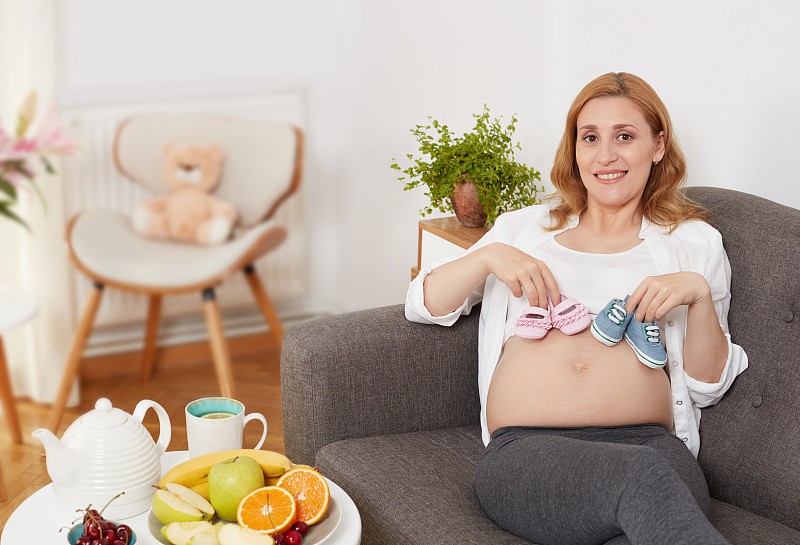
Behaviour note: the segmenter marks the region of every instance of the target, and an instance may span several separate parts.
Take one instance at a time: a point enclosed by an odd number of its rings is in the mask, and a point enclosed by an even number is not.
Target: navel
[[[581,361],[577,361],[573,363],[574,367],[578,372],[582,374],[588,372],[589,368],[589,367],[586,362]]]

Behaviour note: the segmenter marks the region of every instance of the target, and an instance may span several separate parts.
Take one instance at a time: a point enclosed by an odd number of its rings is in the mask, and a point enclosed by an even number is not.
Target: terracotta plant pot
[[[469,180],[462,182],[456,182],[451,200],[452,205],[456,216],[460,223],[468,227],[484,227],[487,220],[487,215],[484,211],[479,199],[476,187]]]

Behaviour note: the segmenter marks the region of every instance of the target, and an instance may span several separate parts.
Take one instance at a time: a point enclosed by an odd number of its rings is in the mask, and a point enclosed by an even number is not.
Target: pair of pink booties
[[[525,309],[520,317],[515,321],[515,336],[530,339],[539,339],[545,336],[550,329],[555,328],[568,335],[572,335],[580,332],[590,325],[592,321],[585,306],[578,301],[561,294],[561,302],[555,306],[548,298],[548,309],[532,306]]]

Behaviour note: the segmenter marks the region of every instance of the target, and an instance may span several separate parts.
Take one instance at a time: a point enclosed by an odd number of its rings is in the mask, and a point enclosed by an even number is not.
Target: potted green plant
[[[541,202],[536,195],[545,188],[536,186],[536,182],[540,181],[540,172],[515,161],[514,152],[521,149],[520,144],[511,142],[518,118],[514,114],[509,125],[503,128],[500,118],[491,119],[489,109],[485,104],[482,114],[472,114],[476,120],[475,129],[458,137],[445,125],[429,117],[430,124],[417,126],[410,130],[417,140],[422,158],[415,158],[411,153],[406,157],[414,163],[403,170],[394,159],[391,168],[402,174],[400,181],[406,180],[404,191],[425,185],[431,203],[420,211],[422,216],[432,213],[434,209],[444,212],[454,212],[461,223],[470,227],[482,227],[493,222],[501,213]],[[470,211],[468,202],[472,199],[474,208]]]

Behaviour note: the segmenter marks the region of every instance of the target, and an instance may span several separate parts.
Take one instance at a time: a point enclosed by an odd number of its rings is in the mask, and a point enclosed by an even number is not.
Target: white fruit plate
[[[323,520],[309,527],[309,531],[303,539],[303,545],[322,545],[334,532],[341,522],[342,516],[342,509],[333,497],[331,496],[329,500],[328,510]],[[152,536],[156,539],[157,542],[166,545],[171,545],[161,534],[162,523],[153,515],[152,510],[148,513],[148,527]],[[215,516],[211,522],[216,524],[220,519]]]

